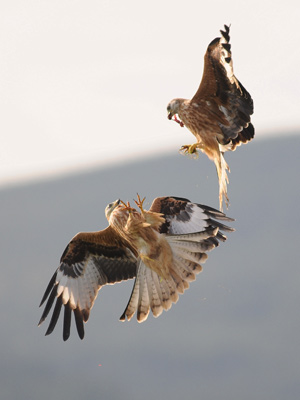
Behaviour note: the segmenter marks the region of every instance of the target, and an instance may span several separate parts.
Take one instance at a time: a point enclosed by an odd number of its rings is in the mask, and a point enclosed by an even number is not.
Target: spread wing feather
[[[146,320],[151,309],[154,317],[158,317],[163,310],[167,310],[178,301],[178,297],[189,287],[189,282],[196,280],[196,275],[202,271],[202,265],[207,259],[207,252],[218,246],[219,240],[223,241],[227,238],[220,230],[229,232],[235,230],[219,221],[233,221],[221,212],[209,207],[193,203],[186,199],[175,197],[161,197],[154,200],[149,211],[163,214],[165,221],[159,228],[161,234],[164,234],[172,250],[173,258],[173,263],[169,271],[169,277],[164,279],[145,265],[143,261],[139,259],[137,276],[134,285],[128,304],[120,320],[131,319],[136,311],[138,323]]]
[[[72,309],[73,310],[78,333],[81,339],[84,337],[84,330],[83,323],[88,320],[90,312],[98,293],[102,286],[134,278],[136,275],[136,257],[132,248],[109,227],[103,231],[90,233],[79,233],[71,240],[62,256],[60,265],[54,274],[48,285],[41,302],[40,306],[48,299],[40,320],[39,325],[46,319],[56,299],[54,309],[46,335],[50,334],[56,325],[63,305],[64,307],[63,340],[67,340],[70,334],[71,318]]]
[[[81,340],[84,336],[84,323],[88,320],[90,312],[99,291],[103,285],[111,284],[136,277],[130,298],[120,320],[131,319],[136,312],[139,323],[145,321],[151,311],[156,318],[164,311],[171,308],[172,304],[177,302],[179,297],[202,270],[201,264],[207,260],[207,252],[219,245],[219,241],[223,241],[227,238],[221,231],[228,232],[235,230],[223,223],[233,220],[222,213],[212,208],[191,202],[187,199],[176,197],[161,197],[154,200],[149,211],[145,212],[152,222],[148,224],[164,238],[170,247],[173,256],[169,260],[167,277],[163,278],[158,273],[151,269],[139,258],[137,253],[127,240],[120,236],[110,227],[102,231],[90,233],[80,233],[75,236],[68,245],[62,256],[60,265],[49,282],[40,305],[46,303],[39,325],[45,320],[54,306],[46,336],[54,330],[60,315],[62,308],[64,308],[63,326],[63,339],[67,340],[70,336],[71,324],[71,315],[73,310],[78,334]],[[159,217],[155,223],[154,214]],[[164,270],[163,260],[160,270]]]
[[[229,232],[235,230],[219,221],[233,221],[233,219],[228,217],[223,213],[211,207],[190,202],[187,198],[173,197],[160,197],[155,199],[152,204],[150,210],[151,211],[164,214],[165,222],[160,227],[160,233],[172,235],[196,233],[206,235],[206,239],[212,236],[209,231],[217,227],[221,230]],[[225,236],[220,232],[218,232],[216,238],[222,240]],[[205,235],[201,237],[205,240]]]

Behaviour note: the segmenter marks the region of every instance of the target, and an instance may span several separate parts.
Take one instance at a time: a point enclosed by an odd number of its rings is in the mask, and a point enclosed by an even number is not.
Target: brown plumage
[[[79,233],[70,241],[61,258],[59,266],[49,283],[41,302],[41,305],[47,300],[39,325],[46,319],[55,302],[52,315],[46,335],[50,334],[56,325],[63,305],[64,307],[63,340],[67,340],[70,334],[71,316],[73,310],[77,329],[80,338],[84,338],[84,324],[89,318],[90,312],[98,293],[102,286],[136,278],[128,304],[120,320],[131,319],[136,311],[138,323],[146,320],[150,311],[157,317],[165,310],[169,309],[178,300],[179,294],[184,292],[202,269],[201,265],[207,258],[207,252],[218,246],[219,242],[227,239],[221,231],[230,231],[234,230],[218,221],[232,221],[222,213],[209,207],[193,203],[186,199],[171,197],[161,197],[154,200],[151,207],[148,211],[143,208],[143,201],[138,197],[137,210],[119,200],[109,204],[105,211],[109,226],[103,231]]]
[[[229,168],[224,158],[224,151],[234,151],[236,147],[253,139],[254,135],[254,128],[250,121],[250,117],[253,113],[253,102],[251,96],[234,75],[233,70],[229,32],[229,27],[225,25],[225,31],[221,31],[222,37],[214,39],[208,46],[204,59],[204,67],[203,76],[199,87],[194,97],[190,100],[179,98],[174,99],[167,105],[168,118],[176,121],[183,127],[184,125],[193,133],[197,140],[195,144],[182,146],[181,150],[190,154],[195,153],[198,149],[205,153],[216,165],[219,182],[219,200],[220,210],[222,210],[223,195],[227,208],[229,203],[227,192],[228,177],[226,172]],[[176,113],[180,119],[176,119]]]

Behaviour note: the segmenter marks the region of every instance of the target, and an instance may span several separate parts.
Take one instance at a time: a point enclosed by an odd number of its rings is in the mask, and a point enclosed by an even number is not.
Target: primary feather
[[[222,213],[209,207],[193,203],[186,199],[175,197],[161,197],[154,200],[149,211],[143,209],[143,202],[138,196],[138,211],[127,204],[117,201],[108,205],[105,212],[110,226],[101,231],[77,234],[68,245],[61,258],[60,265],[54,274],[48,285],[40,305],[46,303],[39,325],[45,320],[54,304],[52,316],[46,334],[51,334],[57,323],[62,308],[64,308],[63,339],[68,340],[70,332],[72,310],[74,315],[79,338],[84,338],[84,322],[88,321],[90,313],[98,293],[102,286],[135,278],[133,290],[126,308],[121,318],[130,320],[136,312],[139,323],[146,320],[151,309],[154,316],[158,317],[163,311],[168,309],[189,286],[189,282],[193,281],[202,269],[201,265],[207,258],[207,252],[218,246],[219,240],[223,241],[227,238],[221,232],[234,230],[223,223],[233,221]]]

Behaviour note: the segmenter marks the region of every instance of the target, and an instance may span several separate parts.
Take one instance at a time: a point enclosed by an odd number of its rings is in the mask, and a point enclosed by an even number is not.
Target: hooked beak
[[[109,220],[110,216],[116,207],[120,204],[121,200],[119,199],[115,201],[116,202],[111,203],[107,206],[105,210],[105,214],[108,220]]]

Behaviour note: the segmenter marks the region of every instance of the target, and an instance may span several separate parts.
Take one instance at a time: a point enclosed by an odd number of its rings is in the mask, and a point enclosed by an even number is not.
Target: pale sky
[[[192,134],[175,123],[167,120],[166,104],[174,97],[191,98],[199,85],[203,69],[203,56],[210,41],[218,36],[224,24],[231,24],[231,38],[234,73],[254,98],[255,112],[252,119],[256,130],[256,139],[300,130],[300,61],[299,38],[300,4],[298,0],[284,1],[257,0],[247,1],[220,0],[207,2],[184,0],[154,0],[147,2],[140,0],[91,0],[87,1],[61,0],[19,0],[0,1],[0,179],[0,185],[64,172],[140,158],[157,153],[176,152],[181,145],[194,143]]]

